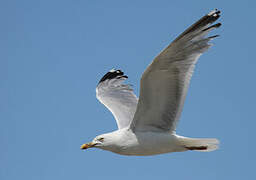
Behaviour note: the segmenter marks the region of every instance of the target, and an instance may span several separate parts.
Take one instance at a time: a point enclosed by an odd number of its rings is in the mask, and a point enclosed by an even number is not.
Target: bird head
[[[81,145],[80,149],[84,150],[90,148],[94,147],[98,147],[99,148],[104,146],[105,145],[106,137],[104,135],[100,135],[100,136],[95,137],[91,142],[83,144],[84,145]]]

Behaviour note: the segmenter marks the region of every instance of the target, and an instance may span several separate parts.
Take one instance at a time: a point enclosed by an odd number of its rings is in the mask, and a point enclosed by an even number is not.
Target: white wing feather
[[[210,31],[220,26],[220,23],[211,26],[209,25],[219,18],[220,11],[215,10],[203,17],[184,32],[176,39],[163,51],[157,56],[149,67],[145,71],[142,76],[140,84],[140,95],[134,119],[131,125],[131,129],[138,131],[175,131],[177,122],[179,120],[184,103],[191,77],[196,63],[201,54],[211,46],[207,43],[216,36],[209,37],[205,37],[208,33]]]
[[[133,118],[135,113],[138,100],[136,96],[130,86],[126,84],[122,84],[123,81],[129,77],[125,76],[124,76],[122,71],[120,70],[114,71],[116,70],[112,70],[106,74],[101,80],[96,89],[96,95],[97,99],[109,109],[112,113],[115,118],[117,123],[118,129],[121,129],[129,126]]]

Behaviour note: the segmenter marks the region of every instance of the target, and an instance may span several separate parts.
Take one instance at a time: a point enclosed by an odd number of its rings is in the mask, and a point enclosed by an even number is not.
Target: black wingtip
[[[219,35],[216,35],[208,37],[208,39],[213,39],[221,36]]]
[[[208,23],[212,23],[216,21],[220,16],[221,11],[220,11],[216,9],[215,9],[209,13],[205,16],[206,21],[207,25]]]
[[[216,16],[220,14],[221,12],[221,11],[215,8],[215,9],[208,13],[207,15],[210,16]]]
[[[124,78],[128,78],[128,76],[124,75],[124,74],[121,70],[117,70],[113,69],[111,70],[104,75],[100,80],[99,83],[103,82],[103,81],[112,79],[117,78],[117,79]]]
[[[209,26],[209,27],[202,30],[202,31],[206,31],[213,28],[218,28],[223,24],[220,23],[216,23],[218,24],[215,24],[211,26]]]
[[[216,9],[213,10],[201,18],[196,22],[192,25],[185,31],[174,40],[173,42],[175,42],[179,40],[188,34],[207,25],[214,23],[220,16],[221,11],[220,11]],[[221,25],[222,24],[218,23],[217,22],[216,27]],[[205,30],[209,29],[210,28],[206,28]]]

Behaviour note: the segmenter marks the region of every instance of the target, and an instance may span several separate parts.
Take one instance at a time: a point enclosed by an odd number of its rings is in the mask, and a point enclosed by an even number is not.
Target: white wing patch
[[[123,81],[127,79],[128,77],[120,70],[116,70],[112,69],[102,77],[96,89],[96,95],[97,99],[109,109],[112,113],[115,118],[117,123],[118,129],[121,129],[129,126],[134,116],[136,109],[138,100],[136,96],[133,92],[133,89],[129,86],[131,85],[123,84]]]

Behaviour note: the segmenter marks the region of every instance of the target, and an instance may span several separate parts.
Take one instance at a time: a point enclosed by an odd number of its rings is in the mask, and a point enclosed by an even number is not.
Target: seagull
[[[140,94],[138,99],[134,93],[130,85],[122,83],[128,78],[121,70],[112,69],[103,76],[96,88],[96,98],[111,111],[117,122],[118,130],[97,136],[91,142],[82,145],[80,149],[97,148],[123,155],[138,156],[147,156],[174,152],[195,151],[208,152],[218,149],[219,140],[212,138],[192,138],[181,136],[176,134],[176,126],[180,118],[191,77],[198,59],[212,44],[207,43],[219,35],[207,36],[209,32],[221,26],[221,23],[212,24],[220,17],[220,11],[215,9],[204,16],[196,22],[175,39],[172,43],[159,54],[147,68],[142,75],[140,82]]]

